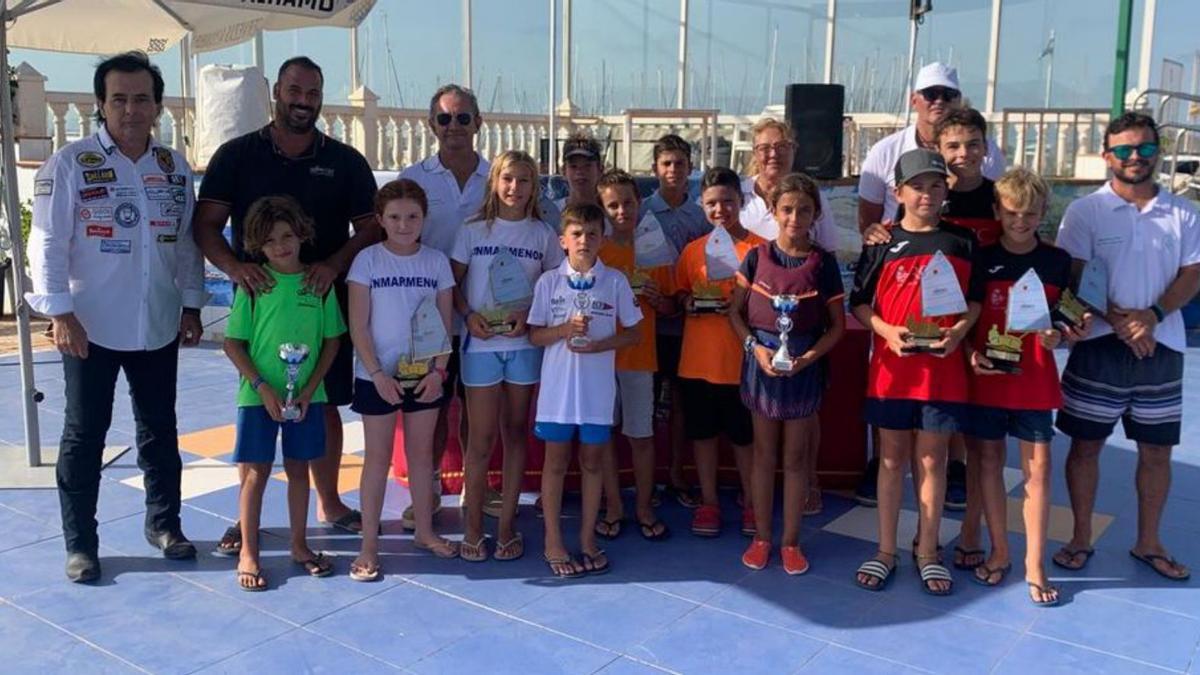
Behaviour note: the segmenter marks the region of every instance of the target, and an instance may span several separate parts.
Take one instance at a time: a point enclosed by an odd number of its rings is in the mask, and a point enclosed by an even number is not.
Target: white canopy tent
[[[0,73],[8,74],[7,50],[12,47],[54,51],[107,54],[137,49],[152,54],[162,52],[190,34],[192,51],[210,51],[246,42],[263,31],[322,26],[356,28],[375,6],[375,0],[0,0]],[[28,308],[24,302],[24,262],[17,181],[11,90],[5,85],[0,88],[0,135],[3,139],[3,202],[8,228],[14,274],[13,293],[18,326],[27,465],[32,468],[42,464],[33,370]]]

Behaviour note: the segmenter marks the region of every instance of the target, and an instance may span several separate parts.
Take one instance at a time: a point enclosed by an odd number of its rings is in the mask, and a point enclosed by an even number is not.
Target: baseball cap
[[[601,158],[599,145],[595,140],[590,138],[574,137],[566,140],[563,145],[563,161],[577,157],[599,162]]]
[[[944,158],[938,153],[923,149],[914,149],[906,152],[901,155],[895,166],[895,186],[901,186],[919,175],[934,173],[945,176],[949,174]]]
[[[922,67],[918,73],[912,91],[920,91],[930,87],[939,86],[961,91],[956,69],[939,62],[933,62]]]

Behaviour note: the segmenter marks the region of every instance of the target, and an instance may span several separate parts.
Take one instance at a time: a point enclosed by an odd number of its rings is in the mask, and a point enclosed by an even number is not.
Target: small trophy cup
[[[710,314],[722,312],[728,309],[729,303],[722,289],[719,285],[704,283],[695,285],[692,302],[692,314]]]
[[[935,323],[910,317],[905,324],[909,333],[906,346],[901,349],[906,353],[925,353],[939,355],[944,353],[945,349],[932,346],[943,339],[942,328]]]
[[[590,290],[595,286],[595,277],[591,272],[585,273],[572,272],[568,278],[568,286],[577,292],[574,299],[575,316],[589,317],[590,313],[592,300]],[[568,343],[570,347],[583,348],[590,344],[591,340],[586,334],[570,336]]]
[[[985,355],[992,363],[991,370],[1009,374],[1020,374],[1021,370],[1019,365],[1022,357],[1022,339],[1018,336],[1005,333],[1000,333],[997,326],[993,324],[988,333],[988,337],[985,349]]]
[[[299,419],[301,415],[301,409],[294,403],[294,398],[300,366],[309,357],[310,349],[305,343],[282,343],[279,348],[279,357],[286,365],[286,397],[281,413],[284,420],[289,421],[294,421]]]
[[[798,307],[798,298],[794,295],[777,295],[772,297],[772,306],[779,313],[775,325],[780,334],[780,346],[773,356],[770,364],[774,370],[781,372],[791,372],[794,367],[793,358],[788,349],[788,341],[789,333],[794,324],[790,314]]]

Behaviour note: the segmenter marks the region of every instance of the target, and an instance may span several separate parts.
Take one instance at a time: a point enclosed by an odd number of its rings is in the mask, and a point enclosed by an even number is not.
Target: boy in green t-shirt
[[[237,571],[238,586],[245,591],[263,591],[267,585],[259,564],[258,532],[264,491],[271,474],[277,436],[282,428],[282,448],[286,476],[292,559],[315,578],[332,574],[332,563],[322,554],[311,551],[305,538],[309,492],[309,462],[324,456],[325,434],[321,405],[326,401],[323,380],[337,353],[340,337],[346,330],[334,293],[319,298],[304,283],[305,266],[299,256],[302,243],[313,238],[314,228],[298,203],[288,197],[270,196],[258,200],[249,208],[245,223],[245,249],[252,255],[261,253],[267,260],[265,268],[275,284],[253,296],[238,287],[228,322],[224,350],[242,376],[237,402],[239,408],[234,460],[242,468],[239,513],[242,543]]]

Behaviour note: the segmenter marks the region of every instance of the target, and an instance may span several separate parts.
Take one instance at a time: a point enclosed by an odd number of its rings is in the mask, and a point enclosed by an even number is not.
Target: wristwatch
[[[751,334],[746,337],[743,344],[743,348],[745,353],[750,353],[758,343],[758,341],[755,336]]]
[[[1156,303],[1150,307],[1150,309],[1156,317],[1157,322],[1160,323],[1164,320],[1166,314],[1162,307]]]

